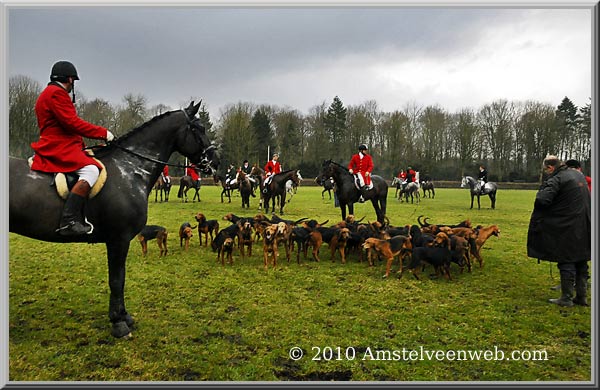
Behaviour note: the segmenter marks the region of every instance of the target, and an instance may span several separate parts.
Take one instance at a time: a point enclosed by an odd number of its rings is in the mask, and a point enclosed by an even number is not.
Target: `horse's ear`
[[[196,105],[194,105],[194,101],[192,101],[188,107],[186,109],[187,114],[191,117],[193,118],[198,112],[202,101],[201,101]]]

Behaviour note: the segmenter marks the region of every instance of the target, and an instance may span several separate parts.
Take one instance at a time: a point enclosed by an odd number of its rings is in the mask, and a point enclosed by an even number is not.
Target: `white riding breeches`
[[[79,180],[85,180],[90,186],[92,188],[98,179],[100,172],[99,168],[97,166],[93,165],[87,165],[82,168],[76,171],[76,172],[79,176]]]

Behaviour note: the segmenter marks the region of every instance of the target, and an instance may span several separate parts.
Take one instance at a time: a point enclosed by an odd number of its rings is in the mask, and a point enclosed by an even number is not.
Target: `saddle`
[[[67,173],[55,173],[49,186],[56,186],[57,194],[64,200],[66,200],[71,189],[77,182],[80,176],[73,172],[69,172]],[[95,158],[93,159],[102,166],[98,179],[90,191],[88,198],[90,199],[96,196],[104,186],[107,178],[107,172],[103,163]],[[33,156],[28,159],[29,168],[31,167],[33,162]]]

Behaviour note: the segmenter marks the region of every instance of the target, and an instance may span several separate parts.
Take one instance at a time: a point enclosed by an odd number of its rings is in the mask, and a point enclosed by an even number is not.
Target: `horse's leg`
[[[342,216],[342,220],[345,220],[346,218],[346,204],[341,202],[340,202],[339,206],[340,206]],[[349,209],[349,206],[348,207]]]
[[[285,190],[281,196],[280,205],[280,215],[283,215],[284,213],[283,209],[286,202],[285,203],[286,197],[286,193]]]
[[[471,207],[470,207],[472,210],[473,206],[474,198],[474,194],[471,194]]]
[[[478,209],[480,209],[480,195],[477,195],[478,205]]]
[[[495,200],[496,194],[494,193],[495,194],[490,193],[489,195],[491,202],[491,208],[494,209],[495,209],[495,204],[496,198]]]
[[[123,240],[118,240],[114,241],[110,241],[106,243],[108,260],[109,274],[110,299],[109,304],[109,318],[112,323],[112,335],[118,338],[131,336],[130,328],[134,322],[133,318],[127,313],[124,302],[124,290],[126,271],[126,259],[129,247],[129,241]]]

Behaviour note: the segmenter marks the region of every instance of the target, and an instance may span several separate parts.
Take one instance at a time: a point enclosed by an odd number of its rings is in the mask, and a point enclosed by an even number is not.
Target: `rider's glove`
[[[349,169],[349,173],[352,174],[353,174],[353,170],[351,169]]]
[[[107,132],[106,141],[109,142],[113,141],[115,137],[114,137],[113,133],[107,130]]]

